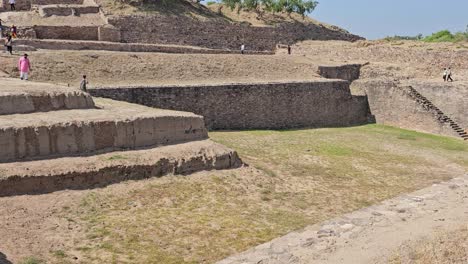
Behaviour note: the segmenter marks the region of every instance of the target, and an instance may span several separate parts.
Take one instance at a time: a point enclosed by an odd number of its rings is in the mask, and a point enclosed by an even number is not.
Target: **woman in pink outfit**
[[[18,63],[18,68],[20,72],[20,79],[23,80],[28,80],[28,74],[31,69],[31,64],[28,58],[28,54],[24,54],[24,56],[20,58],[19,62]]]

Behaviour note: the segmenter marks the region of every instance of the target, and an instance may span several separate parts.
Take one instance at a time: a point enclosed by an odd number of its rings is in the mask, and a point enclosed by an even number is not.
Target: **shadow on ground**
[[[12,264],[12,262],[7,259],[6,255],[1,252],[0,253],[0,264]]]

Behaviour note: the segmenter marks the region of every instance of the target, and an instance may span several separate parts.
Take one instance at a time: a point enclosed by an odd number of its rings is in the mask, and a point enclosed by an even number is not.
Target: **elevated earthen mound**
[[[273,50],[277,44],[290,44],[303,40],[338,40],[355,41],[362,38],[339,28],[323,24],[313,20],[296,15],[289,16],[285,14],[264,15],[262,19],[255,20],[250,16],[255,16],[254,12],[243,11],[240,16],[236,16],[227,8],[214,5],[210,7],[192,3],[184,0],[174,1],[166,6],[157,3],[141,1],[133,1],[125,3],[108,0],[99,0],[98,3],[103,6],[104,13],[109,16],[108,22],[120,30],[120,41],[128,42],[161,43],[191,45],[211,48],[232,49],[238,49],[241,44],[245,44],[249,50]]]

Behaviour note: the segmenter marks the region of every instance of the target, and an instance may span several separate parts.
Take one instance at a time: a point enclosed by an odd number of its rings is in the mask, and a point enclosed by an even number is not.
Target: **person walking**
[[[24,56],[20,58],[18,64],[18,68],[20,72],[20,79],[23,80],[28,80],[28,74],[31,69],[31,65],[30,61],[28,57],[28,54],[24,54]]]
[[[15,6],[16,0],[9,0],[10,8],[11,11],[16,11],[16,7]]]
[[[5,46],[8,53],[10,53],[11,56],[12,54],[12,39],[11,35],[8,35],[5,40]]]
[[[292,51],[292,49],[290,45],[287,46],[288,55],[291,55]]]
[[[245,50],[245,46],[243,43],[241,46],[241,54],[244,54]]]
[[[448,83],[448,81],[453,82],[452,76],[452,72],[450,66],[447,71],[447,79],[446,77],[447,81]]]
[[[445,69],[444,67],[443,78],[444,82],[447,81],[448,72],[446,67]]]
[[[87,92],[87,83],[88,85],[87,77],[88,76],[84,75],[81,77],[83,78],[81,82],[80,83],[80,90],[84,92]]]

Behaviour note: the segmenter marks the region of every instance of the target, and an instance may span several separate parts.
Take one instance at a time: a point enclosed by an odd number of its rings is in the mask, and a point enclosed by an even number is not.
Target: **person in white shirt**
[[[446,67],[445,69],[444,67],[443,78],[444,82],[447,81],[448,72]]]
[[[241,54],[244,54],[245,49],[245,45],[243,43],[241,46]]]
[[[16,0],[9,0],[10,7],[11,11],[15,11],[16,10],[15,3]]]

